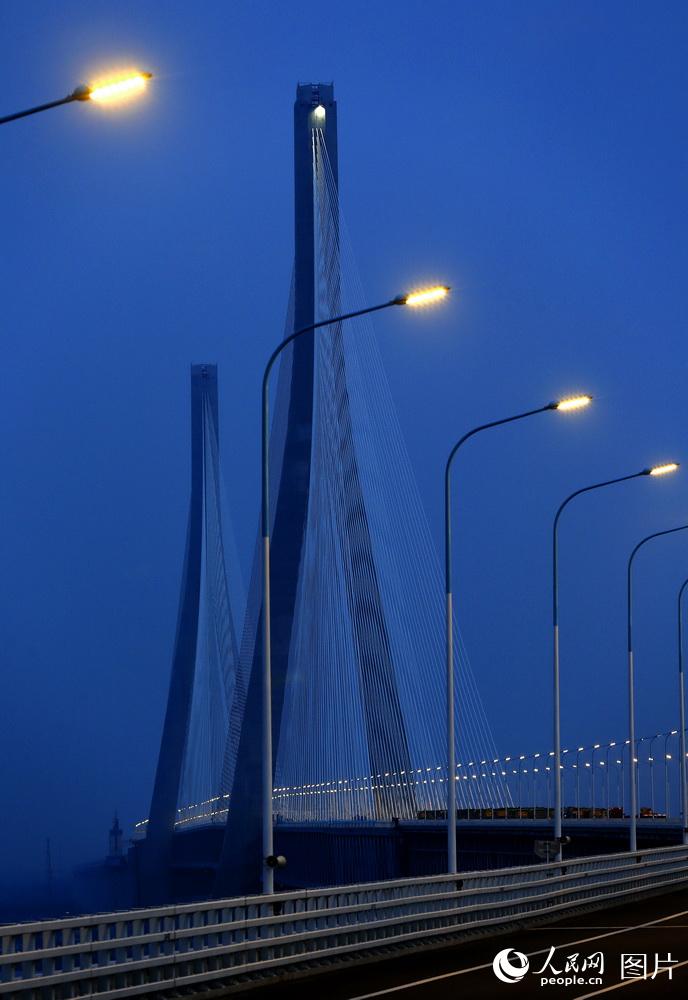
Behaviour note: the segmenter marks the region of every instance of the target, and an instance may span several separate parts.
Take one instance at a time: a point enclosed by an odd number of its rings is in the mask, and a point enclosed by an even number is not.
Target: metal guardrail
[[[38,922],[0,926],[0,995],[31,1000],[61,1000],[86,996],[107,998],[157,995],[246,978],[268,977],[293,964],[308,964],[403,943],[498,928],[529,916],[553,914],[590,903],[611,903],[646,892],[669,889],[688,882],[688,846],[680,846],[515,868],[371,883],[320,890],[307,890]]]

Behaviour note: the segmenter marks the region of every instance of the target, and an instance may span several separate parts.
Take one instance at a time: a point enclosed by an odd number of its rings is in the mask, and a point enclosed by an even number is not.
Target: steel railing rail
[[[269,976],[282,967],[318,963],[325,959],[436,937],[456,936],[506,926],[529,916],[541,916],[588,904],[611,903],[635,895],[669,889],[688,882],[688,846],[678,846],[489,871],[422,877],[317,890],[300,890],[260,896],[0,926],[0,993],[28,1000],[56,1000],[87,995],[108,998],[159,994],[183,987],[247,977]]]

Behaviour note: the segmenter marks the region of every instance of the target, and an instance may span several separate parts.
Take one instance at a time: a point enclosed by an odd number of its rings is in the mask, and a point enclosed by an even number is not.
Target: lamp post
[[[580,821],[580,753],[584,751],[585,747],[578,747],[576,754],[576,764],[574,765],[576,769],[576,819]]]
[[[90,101],[103,104],[112,103],[138,95],[145,90],[148,80],[152,79],[152,74],[147,72],[135,72],[114,80],[93,86],[81,85],[65,97],[5,116],[0,118],[0,125],[71,103]]]
[[[665,796],[665,817],[667,821],[669,817],[670,805],[669,763],[673,756],[668,752],[668,743],[671,737],[678,734],[678,730],[672,730],[665,735],[664,748],[664,774]]]
[[[522,783],[521,779],[523,774],[528,772],[524,771],[523,762],[526,758],[526,755],[520,755],[518,759],[519,760],[518,767],[518,788],[519,810],[518,816],[519,820],[523,818],[522,813]]]
[[[561,776],[561,780],[564,786],[564,792],[565,790],[565,774],[563,773],[565,769],[565,764],[560,764],[559,771]],[[562,756],[568,754],[570,751],[566,748],[561,751]],[[571,768],[572,772],[574,769],[577,771],[576,765],[571,764]],[[556,793],[556,786],[555,791]],[[573,795],[573,789],[572,792]]]
[[[629,841],[630,851],[635,852],[637,848],[637,762],[634,750],[636,746],[635,731],[635,694],[632,613],[633,581],[632,571],[635,558],[640,549],[653,539],[688,529],[688,523],[679,526],[650,534],[641,540],[634,548],[629,557],[627,567],[627,641],[628,663],[628,698],[630,753],[630,766],[629,771],[630,793]],[[659,476],[675,471],[679,466],[675,463],[670,463],[650,469],[650,475]]]
[[[585,762],[584,764],[584,768],[588,770],[591,766],[590,762]]]
[[[678,598],[678,659],[679,681],[679,711],[680,715],[679,732],[679,742],[680,766],[679,778],[681,787],[681,797],[682,835],[683,843],[688,845],[688,783],[686,757],[686,733],[685,700],[683,659],[683,635],[682,598],[688,584],[688,578],[680,588]]]
[[[549,776],[551,772],[551,768],[549,765],[545,765],[545,770],[547,773],[546,783],[547,785],[547,819],[549,819],[551,808],[551,783],[549,779]]]
[[[277,863],[273,848],[272,796],[273,782],[272,735],[270,580],[270,515],[269,492],[269,379],[274,364],[285,348],[299,337],[312,331],[395,306],[421,307],[443,298],[450,292],[448,286],[437,286],[433,288],[398,296],[386,302],[316,322],[293,332],[280,342],[270,356],[263,373],[261,420],[262,461],[261,465],[263,596],[262,700],[262,827],[263,893],[272,893],[274,885],[274,868]]]
[[[609,754],[611,749],[616,746],[616,741],[611,741],[606,748],[606,757],[605,761],[606,771],[606,817],[608,821],[610,817],[610,806],[609,783]]]
[[[636,747],[633,762],[635,765],[636,802],[640,802],[640,785],[642,776],[641,763],[641,747],[642,743],[647,741],[650,737],[641,737],[636,740],[635,747]],[[637,806],[637,813],[640,810],[640,806]]]
[[[495,820],[495,800],[499,803],[501,796],[499,777],[499,770],[492,770],[491,773],[492,778],[494,779],[491,784],[492,794],[492,798],[491,819]],[[492,759],[492,768],[499,767],[499,759]]]
[[[504,763],[500,761],[500,776],[504,779],[502,783],[504,802],[504,819],[509,820],[509,810],[512,798],[508,780],[508,771],[507,771]]]
[[[536,784],[541,768],[537,767],[538,762],[541,755],[539,752],[533,754],[533,786],[534,802],[533,819],[536,819],[537,805],[537,795]]]
[[[602,809],[605,818],[609,819],[609,779],[607,762],[601,759],[599,763],[602,770],[603,778],[605,789],[605,805]]]
[[[496,781],[497,787],[495,790],[495,781],[493,781],[491,785],[492,803],[492,808],[490,811],[490,818],[494,821],[494,811],[495,801],[499,802],[500,795],[499,780]],[[492,771],[492,777],[498,779],[499,771]],[[492,760],[492,768],[499,764],[499,759]]]
[[[451,552],[452,529],[451,516],[451,469],[456,454],[465,442],[480,432],[511,423],[548,411],[569,411],[587,406],[593,398],[588,394],[552,402],[540,407],[478,426],[464,434],[452,448],[446,462],[444,483],[445,503],[445,572],[446,608],[447,688],[447,731],[448,787],[447,810],[448,845],[448,870],[451,875],[458,871],[456,827],[456,756],[454,706],[455,702],[454,689],[453,606]]]
[[[591,819],[595,820],[595,774],[594,770],[595,754],[596,750],[600,749],[601,744],[594,744],[591,751]]]
[[[570,494],[561,504],[556,512],[553,524],[553,585],[552,589],[553,603],[553,717],[555,760],[555,803],[554,834],[557,845],[557,861],[561,861],[561,847],[562,825],[561,776],[560,771],[561,755],[560,708],[560,681],[558,605],[559,601],[558,566],[558,526],[563,511],[574,498],[583,494],[619,483],[645,476],[657,476],[673,471],[678,467],[675,463],[640,470],[642,471],[583,487]]]
[[[652,816],[654,819],[655,809],[655,794],[654,771],[654,756],[653,745],[656,739],[660,738],[661,734],[656,734],[650,738],[649,743],[650,744],[649,749],[648,761],[650,776],[650,801]]]

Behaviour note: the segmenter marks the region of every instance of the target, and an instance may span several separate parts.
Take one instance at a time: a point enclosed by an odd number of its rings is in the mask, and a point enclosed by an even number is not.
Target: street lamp
[[[590,762],[585,762],[584,767],[589,769],[591,766]]]
[[[553,586],[552,590],[553,600],[553,712],[555,760],[555,802],[554,833],[557,844],[557,861],[561,860],[562,819],[561,814],[561,776],[560,772],[561,754],[560,703],[559,625],[558,620],[558,526],[561,515],[568,504],[576,497],[595,490],[644,476],[660,476],[674,471],[679,467],[675,462],[644,469],[638,472],[587,486],[574,491],[560,505],[556,513],[553,524]]]
[[[549,819],[551,808],[551,781],[550,783],[551,768],[548,764],[545,767],[545,772],[547,772],[546,785],[547,783],[547,819]]]
[[[605,764],[606,768],[606,815],[607,821],[610,817],[609,813],[610,809],[609,788],[609,755],[611,748],[616,747],[616,742],[613,741],[608,744],[606,751],[606,760]]]
[[[522,761],[526,760],[526,755],[519,755],[518,785],[519,813],[518,816],[519,820],[523,818],[522,811],[521,779],[522,775],[527,773],[527,769],[524,769]]]
[[[652,818],[654,818],[655,810],[655,795],[654,772],[654,753],[653,746],[655,741],[664,734],[659,733],[651,737],[649,741],[650,746],[649,749],[648,761],[650,776],[650,799]]]
[[[533,753],[533,819],[537,819],[537,779],[541,769],[537,766],[541,753]]]
[[[500,769],[500,775],[504,780],[502,784],[504,795],[504,819],[509,820],[509,810],[512,797],[508,781],[508,773],[506,769]]]
[[[498,777],[498,771],[494,770],[491,770],[491,777],[498,780],[491,782],[491,819],[495,820],[495,801],[499,802],[501,797],[500,793]],[[499,759],[493,759],[491,765],[492,768],[499,765]],[[496,783],[497,788],[494,787]]]
[[[634,759],[636,770],[635,776],[636,794],[636,802],[640,802],[640,787],[642,776],[641,765],[642,761],[641,756],[641,747],[642,743],[648,741],[650,737],[641,737],[636,740],[635,747],[636,747]],[[641,806],[637,806],[637,812],[639,812]]]
[[[91,101],[102,104],[108,104],[118,102],[141,94],[145,89],[148,82],[152,77],[152,73],[136,71],[115,79],[92,85],[81,85],[65,97],[12,114],[0,118],[0,125],[63,105],[75,102]]]
[[[274,868],[278,862],[273,849],[272,797],[273,785],[272,734],[270,578],[270,515],[269,492],[269,379],[274,364],[285,348],[301,336],[321,328],[396,306],[422,307],[445,298],[450,290],[448,286],[436,286],[401,295],[382,303],[313,323],[293,332],[280,342],[268,359],[262,379],[261,435],[262,457],[261,469],[262,525],[263,607],[262,688],[262,716],[263,736],[262,759],[262,847],[263,893],[272,893],[274,885]]]
[[[679,681],[679,710],[680,714],[679,735],[680,773],[681,795],[681,809],[683,836],[683,843],[688,845],[688,784],[686,760],[686,733],[685,700],[683,659],[683,639],[682,598],[688,584],[688,578],[680,588],[678,598],[678,659]]]
[[[595,752],[596,750],[600,749],[601,744],[594,744],[591,751],[591,819],[595,820],[595,774],[594,770]]]
[[[584,751],[586,747],[578,747],[576,754],[576,764],[572,766],[576,767],[576,819],[580,821],[580,765],[580,753]]]
[[[628,690],[629,736],[631,749],[635,747],[635,694],[632,622],[632,609],[633,585],[632,572],[634,560],[639,550],[653,539],[688,529],[688,523],[673,528],[653,533],[645,537],[635,546],[630,555],[627,566],[627,639],[628,661]],[[629,772],[630,790],[630,815],[629,819],[630,849],[634,853],[637,849],[637,762],[634,755],[631,751]],[[652,475],[661,475],[674,471],[679,467],[675,462],[651,470]]]
[[[609,806],[609,780],[608,767],[605,760],[600,760],[599,763],[603,777],[602,779],[604,783],[605,791],[605,807],[600,808],[603,814],[608,820]]]
[[[450,451],[445,468],[445,564],[446,600],[447,686],[447,728],[448,788],[447,815],[448,837],[448,873],[457,873],[456,804],[455,772],[456,768],[454,697],[453,605],[451,554],[451,469],[454,458],[462,445],[477,433],[549,411],[567,412],[585,407],[593,400],[590,395],[582,395],[551,402],[538,408],[478,426],[463,435]]]
[[[565,790],[565,774],[563,773],[565,769],[565,765],[560,763],[559,770],[562,782],[564,782],[564,792]],[[566,748],[562,750],[562,756],[569,753],[569,749]],[[571,764],[571,770],[577,769],[575,765]],[[573,796],[573,789],[572,794]]]
[[[669,820],[670,802],[670,792],[668,763],[672,758],[668,751],[668,745],[670,738],[679,732],[676,730],[672,730],[665,734],[664,745],[664,780],[665,820]]]

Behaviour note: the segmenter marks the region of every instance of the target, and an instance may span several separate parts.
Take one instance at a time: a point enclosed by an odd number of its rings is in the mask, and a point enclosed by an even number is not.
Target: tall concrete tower
[[[307,523],[312,459],[315,351],[313,334],[298,337],[292,348],[291,377],[283,453],[273,458],[276,466],[281,456],[281,473],[274,511],[271,550],[273,746],[277,753],[302,556]],[[337,110],[332,83],[298,85],[294,113],[295,270],[294,275],[294,329],[300,329],[314,323],[316,290],[324,297],[329,316],[341,311],[338,240],[329,241],[328,261],[316,261],[316,205],[323,192],[318,186],[315,130],[326,147],[335,193],[338,185],[337,135]],[[354,624],[354,642],[361,680],[366,735],[373,772],[409,769],[409,757],[385,620],[375,573],[365,592],[351,579],[347,591],[348,612]],[[250,681],[216,889],[218,895],[252,893],[260,890],[262,869],[261,854],[261,800],[260,796],[262,613],[256,616],[256,635]],[[350,535],[345,539],[350,561],[374,567],[370,530],[354,452],[342,457],[347,469],[347,489],[343,502]],[[332,327],[328,334],[341,362],[334,366],[345,405],[339,415],[341,439],[352,439],[341,332]],[[324,296],[317,286],[316,275],[319,264],[331,276]],[[335,223],[338,227],[338,208],[335,203]]]
[[[191,367],[191,491],[185,556],[170,685],[145,843],[143,847],[140,877],[142,902],[151,904],[171,900],[170,874],[174,830],[191,716],[198,647],[201,594],[204,525],[207,502],[207,482],[219,482],[217,438],[218,406],[217,367],[211,364],[198,364]]]
[[[314,337],[306,334],[293,344],[290,392],[280,480],[274,512],[271,547],[273,735],[279,735],[303,541],[307,517],[311,461],[313,403]],[[261,884],[261,801],[260,797],[262,610],[258,618],[250,681],[230,803],[227,829],[217,878],[217,894],[258,892]],[[314,210],[313,127],[322,128],[328,146],[333,173],[337,178],[337,113],[333,84],[299,84],[294,107],[294,224],[295,228],[294,263],[294,329],[299,329],[315,322],[315,227]]]

